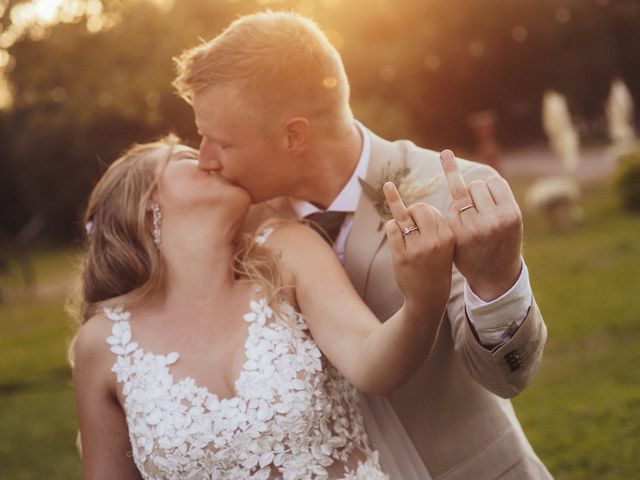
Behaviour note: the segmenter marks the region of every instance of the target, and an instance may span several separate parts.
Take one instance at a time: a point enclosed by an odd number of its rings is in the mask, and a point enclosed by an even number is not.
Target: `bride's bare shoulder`
[[[114,359],[113,355],[110,351],[107,339],[111,334],[112,329],[114,322],[107,318],[104,312],[99,312],[86,321],[79,329],[75,338],[71,352],[73,361],[75,368],[91,367],[100,368],[109,363],[113,363]]]
[[[313,230],[310,226],[300,221],[282,221],[264,230],[268,232],[268,241],[264,242],[266,246],[275,249],[284,250],[288,252],[304,252],[308,254],[313,250],[319,249],[332,251],[328,245],[317,232]]]
[[[276,226],[270,234],[265,246],[275,253],[282,271],[295,278],[299,279],[303,276],[312,275],[321,275],[324,270],[331,268],[340,268],[340,263],[333,250],[325,240],[315,231],[304,223],[291,221]]]

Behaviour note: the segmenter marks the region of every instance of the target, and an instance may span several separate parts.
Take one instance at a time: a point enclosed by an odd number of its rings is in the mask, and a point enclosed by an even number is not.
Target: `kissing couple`
[[[339,54],[312,20],[291,12],[262,12],[237,19],[215,38],[179,56],[175,89],[193,108],[201,142],[198,152],[172,138],[133,147],[110,166],[93,190],[85,216],[87,231],[80,304],[81,325],[72,350],[85,479],[397,479],[551,479],[526,439],[509,399],[521,392],[538,373],[547,329],[534,299],[522,255],[523,227],[521,214],[508,183],[487,166],[455,158],[450,150],[437,153],[404,140],[392,142],[382,139],[354,119],[349,104],[349,83]]]

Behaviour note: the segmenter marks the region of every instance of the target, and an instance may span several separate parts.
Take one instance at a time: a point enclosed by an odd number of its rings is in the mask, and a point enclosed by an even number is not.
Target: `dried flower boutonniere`
[[[363,191],[373,202],[381,219],[377,230],[381,230],[386,221],[393,218],[386,201],[383,191],[383,187],[386,182],[390,181],[394,183],[402,199],[408,207],[430,193],[437,179],[437,177],[431,179],[425,182],[417,171],[413,171],[407,166],[395,171],[391,171],[390,163],[387,163],[382,172],[380,181],[378,187],[374,187],[361,178],[358,178]]]

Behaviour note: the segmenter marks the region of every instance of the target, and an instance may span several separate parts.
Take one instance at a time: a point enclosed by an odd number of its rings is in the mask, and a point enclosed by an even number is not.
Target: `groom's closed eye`
[[[233,146],[229,141],[218,139],[213,139],[209,137],[206,136],[202,138],[204,138],[206,143],[211,146],[221,150],[227,150]]]
[[[229,147],[232,145],[226,140],[221,139],[217,138],[214,138],[206,134],[201,134],[203,133],[198,132],[202,139],[204,141],[207,143],[224,149]]]

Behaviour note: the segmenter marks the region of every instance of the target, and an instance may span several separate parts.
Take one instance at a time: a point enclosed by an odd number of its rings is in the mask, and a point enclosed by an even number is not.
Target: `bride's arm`
[[[367,393],[384,394],[399,386],[411,377],[427,357],[434,342],[450,293],[453,250],[453,236],[445,220],[438,212],[424,204],[406,209],[394,190],[387,192],[393,212],[400,224],[415,221],[420,230],[403,237],[397,224],[391,220],[386,226],[393,257],[395,280],[406,298],[404,306],[384,323],[380,323],[357,294],[331,248],[312,230],[300,224],[287,225],[275,230],[269,242],[271,247],[277,249],[281,259],[281,265],[293,280],[297,302],[315,340],[323,352],[353,385]]]
[[[74,345],[74,380],[82,450],[84,478],[90,480],[112,479],[139,480],[141,477],[132,459],[130,442],[124,413],[116,397],[115,382],[111,369],[114,359],[105,341],[108,335],[111,322],[98,315],[85,323],[81,329]]]

